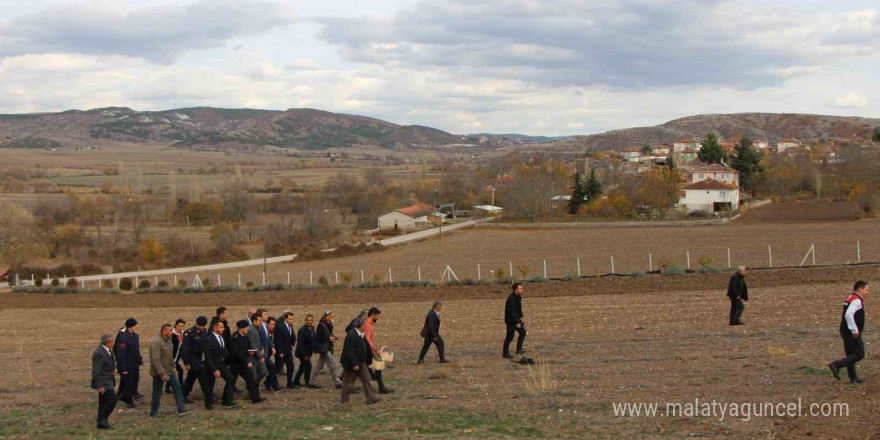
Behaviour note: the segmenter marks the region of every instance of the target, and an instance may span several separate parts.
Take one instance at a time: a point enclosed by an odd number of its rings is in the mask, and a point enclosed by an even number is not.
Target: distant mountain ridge
[[[554,142],[555,147],[572,150],[603,149],[619,150],[649,144],[670,143],[683,138],[704,138],[708,132],[713,132],[723,139],[730,139],[743,137],[775,143],[783,139],[796,139],[802,142],[817,141],[823,139],[834,139],[855,138],[870,139],[874,128],[880,127],[880,119],[874,118],[850,117],[804,114],[746,113],[736,114],[712,114],[691,116],[672,120],[658,126],[629,128],[592,135],[570,137]]]
[[[57,113],[43,113],[19,115],[0,115],[0,146],[26,138],[56,141],[68,145],[97,139],[134,142],[155,141],[173,143],[175,147],[188,148],[206,146],[235,148],[240,147],[271,146],[305,149],[318,149],[359,145],[376,145],[389,148],[404,148],[414,146],[432,147],[462,142],[462,137],[429,127],[399,125],[373,118],[308,109],[291,109],[284,111],[245,109],[229,109],[201,107],[141,112],[121,107],[110,107],[84,111],[74,110]],[[41,143],[32,141],[27,143],[35,145]]]
[[[540,143],[551,142],[566,138],[570,136],[534,136],[515,133],[503,133],[499,134],[489,133],[474,133],[466,135],[470,139],[484,137],[498,139],[506,139],[514,141],[519,141],[529,143]]]

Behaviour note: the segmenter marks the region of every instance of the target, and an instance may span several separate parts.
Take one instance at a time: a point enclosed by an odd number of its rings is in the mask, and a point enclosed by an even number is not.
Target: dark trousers
[[[195,382],[198,381],[203,393],[207,394],[207,392],[210,388],[206,382],[207,374],[204,367],[200,362],[191,364],[182,389],[184,397],[188,397],[193,390]]]
[[[105,388],[104,393],[99,393],[98,408],[97,422],[107,422],[109,417],[113,412],[119,400],[117,395],[113,388]]]
[[[518,329],[515,324],[507,324],[506,334],[503,347],[503,354],[509,354],[509,346],[513,339],[515,332],[520,333],[517,340],[516,351],[522,351],[523,344],[526,337],[526,330],[524,325],[520,325]]]
[[[341,403],[348,403],[350,400],[350,396],[355,379],[360,379],[364,392],[365,398],[368,403],[375,400],[367,365],[363,362],[359,367],[359,371],[344,370],[342,380]]]
[[[293,383],[298,384],[300,383],[300,377],[304,375],[305,377],[305,384],[309,384],[309,381],[311,377],[311,373],[312,367],[310,357],[304,356],[296,356],[300,363],[299,367],[293,380]]]
[[[741,324],[741,317],[745,307],[744,302],[735,298],[731,298],[731,305],[729,321],[729,325],[737,325]]]
[[[137,392],[139,377],[139,369],[129,370],[128,374],[121,375],[121,377],[118,394],[118,400],[131,404],[134,402],[134,397]]]
[[[276,363],[272,362],[271,357],[267,357],[265,361],[266,366],[268,373],[265,383],[266,389],[277,390],[280,388],[277,378]]]
[[[245,366],[236,366],[232,371],[233,376],[232,383],[234,384],[238,377],[242,377],[245,381],[247,390],[252,401],[256,402],[256,401],[260,400],[260,394],[256,379],[254,375],[254,369]]]
[[[235,379],[229,367],[225,365],[218,367],[221,377],[224,381],[224,385],[222,397],[222,404],[227,406],[232,404],[234,399]],[[206,392],[205,405],[206,407],[210,407],[215,403],[214,388],[216,381],[216,379],[213,374],[208,374],[206,379],[210,392]]]
[[[277,368],[285,370],[287,381],[286,385],[290,387],[293,383],[294,367],[293,357],[292,353],[285,353],[283,358],[276,355],[276,362],[275,364]]]
[[[424,338],[424,343],[419,356],[419,361],[423,361],[432,343],[436,345],[439,356],[441,360],[445,359],[444,352],[445,349],[444,342],[441,336],[438,335],[436,341],[429,336]]]
[[[864,358],[865,354],[864,342],[861,336],[859,338],[855,338],[850,334],[844,334],[842,336],[846,357],[835,361],[832,364],[833,367],[838,369],[846,366],[848,376],[851,380],[857,378],[856,367],[856,363]]]

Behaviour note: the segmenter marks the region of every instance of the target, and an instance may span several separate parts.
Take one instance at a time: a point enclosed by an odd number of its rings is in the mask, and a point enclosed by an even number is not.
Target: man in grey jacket
[[[159,334],[150,342],[150,374],[153,378],[152,395],[150,417],[158,417],[159,404],[166,382],[171,385],[177,406],[177,415],[190,414],[194,410],[185,408],[185,399],[182,392],[182,388],[175,369],[173,347],[171,339],[172,329],[171,324],[164,324],[161,328]]]
[[[114,343],[113,337],[109,335],[102,335],[100,339],[100,346],[95,349],[92,358],[92,373],[91,388],[97,390],[99,394],[97,424],[97,429],[113,429],[108,421],[109,417],[115,408],[118,401],[117,395],[115,391],[115,360],[111,350]]]
[[[253,368],[254,376],[258,386],[263,379],[269,374],[265,362],[266,346],[262,340],[258,327],[262,327],[262,320],[263,310],[259,309],[250,317],[250,323],[247,334],[249,354],[253,356]]]

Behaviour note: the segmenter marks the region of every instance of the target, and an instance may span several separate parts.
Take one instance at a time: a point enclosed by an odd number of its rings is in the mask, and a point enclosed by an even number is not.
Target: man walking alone
[[[443,339],[440,335],[440,324],[441,320],[440,315],[442,308],[442,303],[436,301],[426,316],[425,322],[420,334],[424,339],[424,343],[418,358],[417,366],[424,363],[424,359],[431,345],[435,344],[437,348],[440,363],[446,363],[450,362],[445,357],[445,345]]]
[[[727,295],[731,302],[729,325],[745,325],[740,319],[744,310],[744,301],[748,301],[748,289],[745,280],[746,269],[745,266],[739,266],[736,273],[730,278]]]
[[[519,334],[517,341],[516,352],[517,355],[524,353],[523,344],[526,337],[526,333],[525,322],[523,318],[522,305],[522,295],[524,291],[524,287],[519,283],[512,284],[512,292],[506,300],[505,313],[506,334],[503,347],[503,357],[509,359],[513,358],[509,351],[509,346],[512,341],[515,332]]]
[[[832,362],[829,366],[835,378],[840,381],[839,368],[846,367],[850,382],[854,384],[860,384],[864,381],[856,376],[856,363],[863,359],[865,355],[864,341],[862,335],[864,330],[865,316],[863,301],[870,292],[868,283],[864,281],[858,281],[854,284],[853,293],[845,300],[839,331],[844,343],[846,357]]]

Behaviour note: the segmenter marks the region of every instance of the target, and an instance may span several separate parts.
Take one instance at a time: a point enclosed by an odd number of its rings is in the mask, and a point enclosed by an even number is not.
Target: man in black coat
[[[222,405],[229,408],[239,406],[233,399],[235,381],[228,364],[230,357],[226,346],[226,342],[223,336],[224,332],[224,323],[219,320],[215,321],[211,332],[204,343],[205,355],[204,363],[206,379],[209,391],[206,394],[205,406],[209,410],[213,409],[214,397],[213,389],[216,379],[223,377],[224,383],[224,388],[222,398]]]
[[[212,317],[209,326],[209,331],[214,328],[214,324],[217,322],[222,322],[224,325],[224,330],[223,335],[224,341],[228,346],[230,342],[231,334],[232,330],[228,322],[228,314],[227,308],[221,306],[216,309],[216,315]]]
[[[128,318],[125,323],[125,327],[118,334],[114,345],[114,349],[117,365],[117,370],[121,376],[118,394],[119,400],[125,402],[129,408],[135,408],[134,399],[142,396],[138,392],[140,366],[144,365],[139,343],[139,335],[137,332],[137,321],[133,318]]]
[[[310,382],[312,369],[311,358],[316,347],[316,337],[312,314],[307,314],[305,318],[305,323],[299,330],[297,336],[297,344],[295,354],[300,363],[293,381],[294,386],[300,386],[300,379],[304,374],[306,387],[313,388],[319,388]]]
[[[316,376],[327,366],[330,375],[337,389],[341,389],[342,384],[340,374],[341,368],[338,361],[334,355],[334,345],[337,339],[334,333],[334,314],[327,309],[320,320],[315,332],[316,341],[315,354],[318,355],[318,360],[314,363],[310,380],[310,383],[316,384]]]
[[[174,325],[171,338],[172,342],[174,363],[175,369],[177,372],[177,376],[179,380],[184,378],[184,374],[182,366],[180,364],[180,351],[182,344],[183,330],[185,326],[186,322],[184,319],[177,319]],[[171,394],[173,391],[170,383],[166,383],[165,392]]]
[[[100,341],[100,345],[94,352],[92,358],[92,373],[91,388],[97,390],[99,394],[98,406],[97,425],[97,429],[113,429],[108,421],[109,417],[115,408],[118,401],[117,393],[114,390],[115,386],[116,362],[110,348],[114,345],[114,339],[109,335],[102,335]]]
[[[865,349],[862,335],[864,331],[865,319],[864,300],[870,292],[868,283],[864,281],[858,281],[854,284],[853,291],[844,303],[839,330],[844,343],[845,357],[828,364],[836,380],[840,380],[838,369],[846,367],[851,384],[863,384],[863,379],[857,377],[856,364],[865,357]]]
[[[424,364],[424,359],[432,343],[436,345],[441,363],[451,362],[445,358],[444,351],[444,343],[443,339],[440,335],[440,324],[441,320],[440,315],[442,307],[442,303],[436,301],[426,316],[425,322],[420,334],[424,339],[424,343],[418,359],[417,365]]]
[[[286,312],[282,315],[282,319],[276,324],[273,336],[273,340],[276,352],[276,365],[280,368],[284,368],[287,380],[286,385],[287,388],[294,388],[293,373],[294,375],[293,348],[296,343],[297,339],[294,333],[294,316],[292,312]]]
[[[524,353],[523,344],[526,337],[526,328],[523,316],[521,300],[524,288],[519,282],[512,285],[512,292],[506,300],[505,311],[506,334],[503,347],[503,357],[510,359],[514,358],[509,351],[509,346],[513,339],[515,332],[519,334],[517,342],[516,351],[517,355]]]
[[[367,405],[379,402],[380,398],[374,395],[368,370],[368,363],[372,361],[372,352],[363,336],[366,325],[366,318],[359,317],[354,320],[354,328],[346,335],[340,360],[343,368],[341,403],[349,403],[353,383],[357,379],[361,380]]]
[[[233,376],[233,384],[237,377],[244,377],[249,395],[253,403],[259,403],[266,399],[261,398],[254,371],[254,366],[255,358],[249,351],[249,343],[247,335],[249,326],[249,320],[241,320],[236,323],[237,330],[232,336],[230,342],[230,365]]]
[[[202,389],[203,393],[207,395],[208,387],[207,377],[203,367],[204,349],[204,342],[208,334],[207,328],[208,322],[206,316],[199,316],[196,320],[196,325],[185,331],[184,333],[181,351],[181,357],[188,373],[182,391],[187,403],[193,402],[189,395],[193,390],[195,382],[198,381]]]
[[[744,310],[744,301],[748,301],[748,289],[745,280],[746,269],[745,266],[739,266],[736,273],[730,278],[727,294],[731,302],[731,306],[729,320],[729,325],[745,325],[740,319]]]
[[[369,311],[370,310],[364,309],[359,314],[359,315],[352,319],[352,320],[348,326],[346,326],[344,330],[346,334],[347,334],[356,327],[355,325],[358,318],[361,317],[365,319],[367,318]]]

